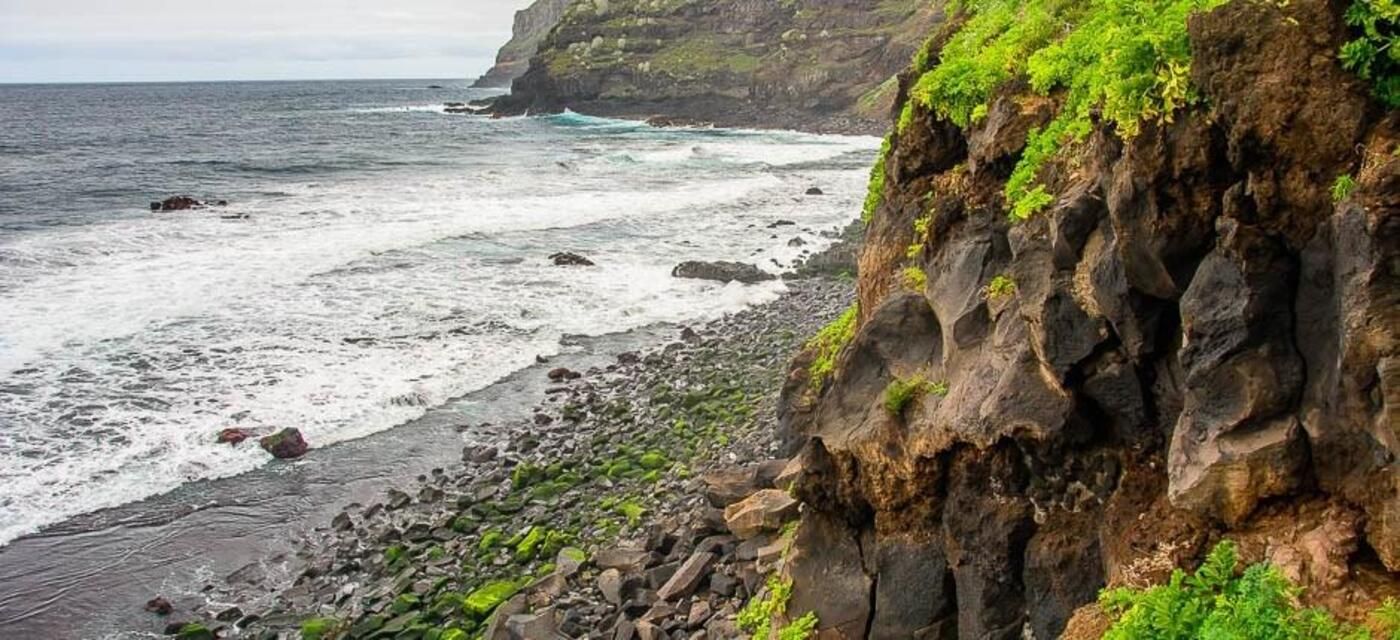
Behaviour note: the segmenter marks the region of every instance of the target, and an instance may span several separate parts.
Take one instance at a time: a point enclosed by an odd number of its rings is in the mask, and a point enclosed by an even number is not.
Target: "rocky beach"
[[[455,639],[454,629],[495,638],[606,637],[610,638],[735,637],[740,607],[754,595],[766,592],[765,579],[777,567],[792,535],[797,503],[778,487],[788,458],[776,424],[778,396],[791,354],[850,305],[851,237],[788,277],[789,291],[779,299],[696,328],[683,328],[659,350],[618,353],[615,363],[576,371],[543,363],[533,371],[551,381],[539,398],[518,397],[520,403],[536,402],[530,416],[507,424],[463,426],[467,434],[491,434],[487,440],[463,445],[461,464],[425,470],[414,484],[388,488],[372,502],[350,505],[311,534],[287,561],[298,569],[279,580],[255,564],[210,584],[200,598],[170,601],[155,593],[147,609],[177,638],[230,637],[275,638],[316,637],[393,638],[406,632]]]

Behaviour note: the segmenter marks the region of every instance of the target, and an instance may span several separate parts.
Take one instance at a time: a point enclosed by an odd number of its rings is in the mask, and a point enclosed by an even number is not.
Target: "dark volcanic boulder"
[[[149,203],[151,211],[179,211],[199,209],[209,206],[227,206],[227,200],[220,200],[207,202],[199,200],[187,195],[179,195],[170,197],[162,201]]]
[[[560,252],[548,256],[555,266],[595,266],[594,262],[587,258],[578,254],[570,252]]]
[[[674,268],[672,272],[673,277],[719,281],[725,283],[736,281],[748,284],[772,280],[777,277],[760,269],[756,265],[734,262],[719,261],[713,262],[687,261]]]
[[[261,438],[259,442],[262,448],[278,459],[291,459],[303,456],[308,451],[308,446],[299,430],[292,428],[286,428],[274,434]]]

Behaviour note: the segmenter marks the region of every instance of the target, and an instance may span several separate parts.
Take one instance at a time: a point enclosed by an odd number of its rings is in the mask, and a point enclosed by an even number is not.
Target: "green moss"
[[[1006,186],[1006,201],[1014,218],[1024,220],[1051,204],[1055,198],[1036,182],[1040,169],[1066,145],[1083,139],[1093,128],[1093,117],[1115,126],[1120,137],[1132,138],[1145,120],[1170,121],[1177,110],[1199,100],[1189,81],[1191,58],[1186,22],[1191,14],[1216,8],[1226,0],[969,0],[963,4],[971,15],[941,50],[941,63],[921,76],[910,93],[915,101],[964,128],[986,115],[990,100],[1010,81],[1024,75],[1036,93],[1063,95],[1061,110],[1051,123],[1028,134],[1027,146]]]
[[[464,630],[457,628],[450,628],[442,631],[438,636],[438,640],[469,640],[469,634]]]
[[[617,513],[625,518],[630,526],[635,526],[640,523],[641,518],[647,510],[634,500],[625,500],[616,504],[614,508]]]
[[[401,614],[418,608],[421,603],[420,599],[414,594],[401,594],[395,598],[390,607],[391,611],[396,614]]]
[[[504,534],[498,530],[490,530],[483,534],[477,545],[479,551],[486,551],[500,545],[504,539]]]
[[[666,456],[662,453],[658,451],[651,451],[644,454],[638,458],[638,466],[644,469],[651,470],[657,470],[668,466],[669,462]]]
[[[778,640],[807,640],[815,636],[819,620],[815,612],[808,612],[780,629],[778,633]]]
[[[332,638],[340,622],[333,618],[319,617],[304,620],[300,626],[301,636],[303,640],[322,640]]]
[[[515,582],[508,580],[497,580],[488,583],[470,593],[463,601],[462,607],[465,614],[475,620],[483,619],[518,591],[519,587]]]
[[[835,370],[836,360],[840,353],[855,336],[859,312],[858,305],[853,304],[836,319],[818,332],[805,346],[809,349],[817,351],[808,371],[810,383],[814,389],[818,389]]]
[[[175,636],[179,640],[215,640],[216,637],[212,631],[203,625],[198,623],[189,623],[181,627]]]

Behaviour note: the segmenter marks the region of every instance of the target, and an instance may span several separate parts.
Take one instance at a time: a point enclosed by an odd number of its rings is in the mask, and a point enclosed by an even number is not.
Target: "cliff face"
[[[903,67],[941,15],[930,3],[917,0],[577,0],[568,6],[559,24],[543,42],[527,73],[514,83],[511,96],[496,103],[499,113],[557,111],[566,108],[590,114],[636,117],[662,116],[681,121],[703,121],[731,125],[876,131],[884,129],[883,116],[893,98],[894,84],[888,80]]]
[[[1280,5],[1239,0],[1190,18],[1191,81],[1202,99],[1168,121],[1148,121],[1128,140],[1100,121],[1080,144],[1056,156],[1038,173],[1054,200],[1024,221],[1009,220],[1003,190],[1032,130],[1049,122],[1062,94],[1038,95],[1014,79],[998,92],[976,122],[960,128],[927,109],[913,109],[891,141],[859,270],[859,321],[828,379],[811,379],[817,347],[796,358],[784,394],[783,421],[800,450],[797,492],[807,506],[787,573],[796,582],[789,610],[818,612],[826,638],[1052,638],[1107,584],[1146,584],[1195,561],[1223,536],[1237,540],[1250,560],[1269,560],[1307,588],[1308,599],[1350,615],[1396,591],[1400,557],[1400,116],[1372,97],[1366,84],[1342,68],[1335,53],[1348,36],[1340,3],[1304,0]],[[923,379],[906,405],[890,393]],[[932,68],[955,24],[930,46]],[[901,75],[901,103],[920,74]]]
[[[570,0],[537,0],[528,7],[515,13],[512,38],[499,50],[495,65],[476,81],[472,86],[483,88],[509,87],[513,80],[524,74],[541,41],[559,21]]]

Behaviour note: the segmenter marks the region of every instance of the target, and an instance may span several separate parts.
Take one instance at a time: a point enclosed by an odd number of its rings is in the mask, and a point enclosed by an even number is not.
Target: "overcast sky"
[[[0,0],[0,82],[151,81],[339,78],[464,78],[477,76],[489,67],[497,49],[509,38],[513,12],[529,4],[530,0]]]

